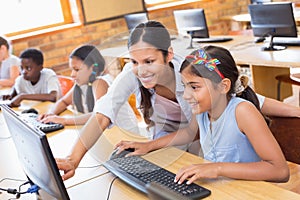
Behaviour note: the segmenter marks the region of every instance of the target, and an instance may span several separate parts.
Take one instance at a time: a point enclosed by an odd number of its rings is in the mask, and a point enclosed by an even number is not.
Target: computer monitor
[[[188,28],[197,27],[202,30],[197,30],[193,31],[192,36],[194,38],[209,38],[209,33],[205,15],[204,10],[204,9],[199,8],[201,9],[191,9],[179,10],[175,10],[173,11],[176,27],[179,32],[182,31],[188,31],[187,27]]]
[[[36,128],[32,127],[19,117],[20,116],[7,105],[1,105],[2,112],[12,138],[16,148],[18,155],[19,160],[21,164],[26,175],[31,182],[36,185],[48,194],[47,197],[53,199],[66,200],[70,199],[67,192],[51,150],[46,136],[43,132]]]
[[[135,13],[124,15],[125,20],[127,25],[128,30],[131,32],[137,25],[141,23],[149,21],[148,20],[148,16],[147,12],[143,12],[141,13]]]
[[[273,1],[271,0],[251,0],[251,4],[259,4],[270,3]]]
[[[254,36],[259,37],[271,37],[269,45],[262,50],[281,50],[287,47],[273,45],[273,37],[297,37],[297,32],[295,20],[293,12],[292,2],[283,2],[281,3],[259,4],[254,4],[248,5],[248,9],[251,17],[251,28],[252,26]]]

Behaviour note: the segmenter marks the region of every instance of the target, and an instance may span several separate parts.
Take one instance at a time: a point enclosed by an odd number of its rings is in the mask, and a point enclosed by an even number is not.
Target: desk
[[[140,141],[145,141],[146,139],[140,136],[134,135],[116,127],[106,130],[104,134],[98,141],[95,147],[85,155],[77,170],[74,177],[65,182],[69,194],[72,200],[93,199],[106,199],[108,194],[109,187],[114,177],[111,173],[107,173],[107,170],[101,166],[90,168],[80,168],[80,167],[98,165],[105,161],[108,157],[114,145],[122,139]],[[212,199],[216,200],[221,199],[247,199],[251,200],[256,199],[287,199],[292,200],[300,199],[300,195],[294,192],[300,193],[300,166],[290,162],[291,177],[288,183],[280,184],[270,183],[262,181],[253,181],[233,180],[224,178],[220,178],[213,180],[205,180],[197,181],[197,183],[211,190],[212,194],[207,199]],[[188,153],[173,147],[169,147],[155,151],[144,156],[147,159],[175,173],[182,167],[190,163],[204,163],[206,161],[199,157]],[[25,175],[19,165],[15,149],[11,139],[0,139],[0,161],[1,165],[0,172],[0,178],[12,178],[25,179]],[[52,133],[48,135],[49,143],[55,157],[65,156],[71,148],[74,141],[78,136],[78,130],[80,127],[69,126],[62,130]],[[119,199],[147,199],[146,195],[140,192],[118,179],[113,183],[110,195],[110,200]],[[2,113],[0,112],[1,137],[9,135],[6,124],[3,121]],[[35,108],[40,109],[49,107],[51,103],[43,102],[45,103],[36,103]],[[19,183],[8,184],[7,181],[0,183],[1,187],[15,187]],[[0,199],[7,199],[14,196],[2,192]],[[35,199],[32,194],[21,196],[21,199]]]
[[[261,48],[263,44],[261,43],[254,43],[254,36],[230,36],[235,38],[231,41],[220,43],[205,43],[201,44],[193,42],[194,49],[206,45],[215,45],[222,46],[230,50],[237,64],[242,65],[249,65],[251,70],[253,80],[252,80],[255,91],[267,97],[277,99],[277,83],[275,76],[289,73],[290,67],[300,67],[300,47],[288,47],[287,49],[280,51],[262,51]],[[172,40],[172,45],[175,54],[181,58],[183,58],[194,50],[185,48],[189,45],[189,39],[187,38],[178,36],[175,40]],[[104,48],[100,47],[102,55],[116,57],[128,58],[129,56],[126,44],[126,40],[122,46],[119,42],[115,47],[114,44],[109,48]],[[283,84],[281,89],[282,99],[292,95],[292,89],[290,85]]]

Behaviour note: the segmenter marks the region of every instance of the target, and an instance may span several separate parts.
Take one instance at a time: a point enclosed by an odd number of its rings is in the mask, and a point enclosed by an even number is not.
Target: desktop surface
[[[128,200],[149,200],[148,196],[132,187],[119,179],[103,167],[101,163],[108,159],[112,151],[115,144],[119,142],[121,138],[125,140],[146,141],[145,138],[129,133],[116,127],[112,127],[111,129],[107,129],[104,134],[99,140],[99,150],[92,152],[87,152],[76,171],[75,176],[65,182],[69,196],[72,200],[93,199]],[[300,198],[299,182],[300,178],[300,166],[288,161],[291,175],[290,181],[286,183],[273,183],[261,181],[251,181],[235,180],[223,178],[208,180],[198,180],[196,183],[207,188],[213,193],[204,199],[223,200],[235,200],[239,199],[248,200],[282,199],[299,200]],[[0,112],[0,125],[1,129],[0,150],[0,161],[1,165],[0,172],[0,178],[12,178],[27,179],[19,164],[15,148],[9,135],[7,126],[4,122],[2,112]],[[173,147],[156,150],[142,157],[146,159],[174,173],[175,173],[181,168],[189,163],[199,164],[207,162],[200,157],[196,156]],[[79,127],[71,126],[66,126],[65,129],[48,134],[47,136],[51,148],[55,157],[65,157],[70,151],[79,134]],[[43,112],[44,112],[54,104],[48,102],[35,103],[34,107]],[[15,182],[9,183],[4,181],[0,183],[0,187],[9,187],[19,185]],[[0,199],[7,199],[15,197],[4,192],[0,195]],[[20,199],[32,199],[36,200],[35,196],[28,194],[20,197]],[[26,104],[22,107],[32,107],[33,103]],[[97,160],[95,155],[92,154],[97,152]]]

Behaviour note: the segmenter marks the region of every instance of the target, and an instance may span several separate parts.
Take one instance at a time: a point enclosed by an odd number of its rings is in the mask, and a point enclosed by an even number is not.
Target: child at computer
[[[202,49],[196,50],[186,57],[181,67],[182,81],[185,88],[183,97],[190,105],[194,115],[190,125],[186,128],[178,133],[174,132],[156,140],[150,141],[146,143],[135,143],[121,142],[116,146],[124,149],[129,148],[135,148],[136,152],[143,153],[171,145],[180,145],[192,140],[190,132],[194,130],[199,130],[200,136],[200,142],[205,159],[212,162],[200,164],[192,164],[180,169],[175,178],[175,182],[182,183],[188,178],[188,185],[198,179],[205,178],[230,177],[228,178],[251,180],[261,180],[279,182],[286,182],[289,178],[289,170],[285,159],[280,147],[273,136],[264,117],[260,111],[259,101],[253,90],[247,86],[247,80],[243,78],[239,78],[239,73],[233,58],[228,50],[221,47],[213,46],[207,46]]]
[[[61,95],[60,84],[57,76],[55,72],[51,69],[43,67],[44,58],[43,54],[40,50],[32,48],[28,48],[20,54],[21,64],[21,75],[17,77],[17,78],[10,94],[2,96],[3,100],[11,100],[10,106],[15,107],[20,106],[22,100],[27,100],[44,101],[48,101],[55,102]]]
[[[20,59],[16,56],[10,53],[10,48],[11,46],[6,38],[2,36],[0,36],[0,86],[3,87],[11,87],[15,84],[15,80],[20,74]]]
[[[38,117],[38,119],[45,123],[51,122],[58,123],[65,125],[82,125],[86,123],[91,115],[96,101],[106,94],[109,87],[112,83],[116,75],[117,74],[110,73],[110,68],[116,67],[111,63],[109,63],[109,67],[105,68],[105,59],[95,45],[85,44],[74,49],[69,56],[69,66],[71,70],[71,78],[73,78],[75,84],[69,91],[69,92],[57,101],[47,114],[43,114]],[[120,121],[124,124],[126,123],[127,130],[136,131],[137,133],[137,121],[130,117],[133,111],[128,102],[122,106],[121,111],[118,116],[118,121]],[[81,115],[65,116],[58,116],[71,105],[76,109]]]

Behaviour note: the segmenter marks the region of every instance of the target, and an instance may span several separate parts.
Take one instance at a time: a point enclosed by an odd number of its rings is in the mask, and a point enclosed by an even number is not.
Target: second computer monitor
[[[270,3],[273,1],[271,0],[251,0],[251,4],[259,4]]]
[[[292,3],[272,3],[268,4],[262,4],[260,5],[252,4],[248,6],[249,11],[251,18],[251,25],[253,32],[254,36],[259,37],[271,37],[270,42],[272,44],[273,37],[297,37],[297,32],[296,25],[294,17]],[[270,46],[271,50],[277,50],[272,48],[272,46]]]
[[[195,38],[209,38],[209,34],[205,16],[204,9],[187,9],[183,10],[174,10],[173,12],[177,29],[181,34],[182,30],[188,30],[185,28],[192,27],[199,27],[200,30],[194,31],[192,37]]]

